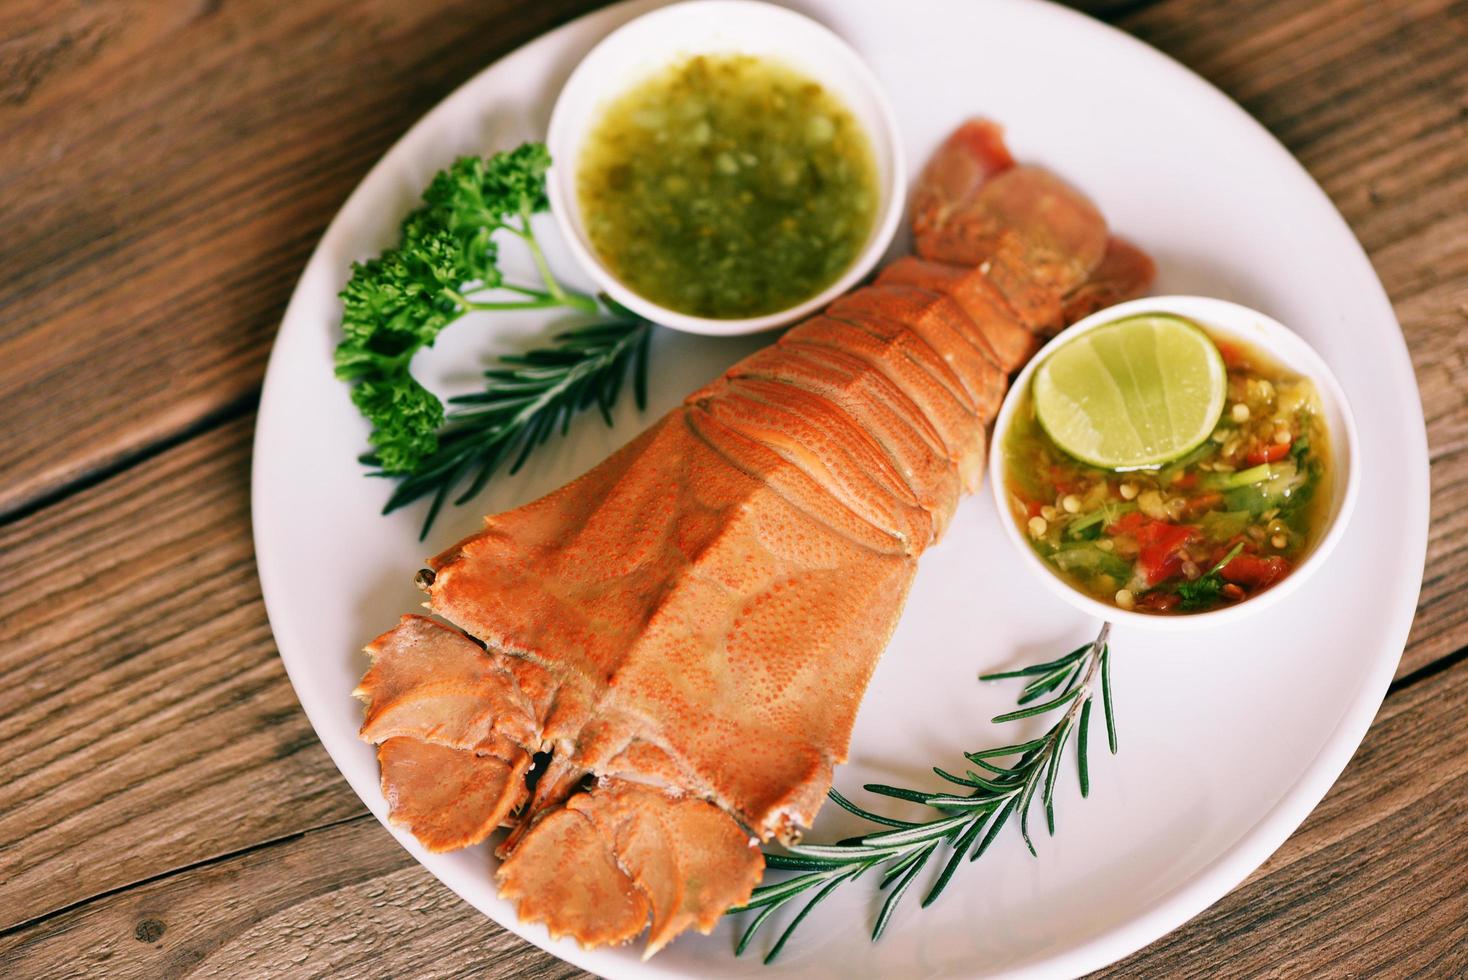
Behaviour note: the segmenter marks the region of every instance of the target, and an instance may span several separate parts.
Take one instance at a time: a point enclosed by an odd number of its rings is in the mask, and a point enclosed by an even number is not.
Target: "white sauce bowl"
[[[553,163],[547,177],[550,208],[573,254],[605,292],[618,302],[650,320],[672,328],[707,335],[742,335],[785,325],[817,311],[853,287],[872,269],[894,236],[902,214],[907,177],[893,111],[875,76],[852,48],[824,26],[784,8],[750,0],[695,0],[658,9],[626,24],[599,43],[577,67],[560,94],[552,112],[547,139]],[[576,176],[585,138],[608,105],[632,87],[689,56],[712,53],[749,55],[774,60],[819,82],[850,111],[869,137],[876,167],[880,198],[869,237],[849,268],[825,290],[790,308],[756,317],[733,319],[704,318],[674,311],[642,297],[621,283],[594,253],[580,210]]]
[[[1001,524],[1023,563],[1051,591],[1086,614],[1121,625],[1154,630],[1186,630],[1221,626],[1271,607],[1297,589],[1323,563],[1343,534],[1355,503],[1359,468],[1356,427],[1343,389],[1321,357],[1299,336],[1274,319],[1240,304],[1199,296],[1165,296],[1138,299],[1103,309],[1066,329],[1042,348],[1015,379],[998,414],[990,448],[991,485]],[[1282,367],[1313,382],[1321,404],[1330,447],[1330,507],[1312,550],[1276,585],[1233,605],[1195,613],[1150,614],[1127,610],[1099,601],[1074,587],[1036,553],[1017,523],[1008,499],[1004,442],[1015,411],[1029,390],[1034,372],[1050,354],[1081,334],[1126,317],[1154,313],[1172,314],[1190,319],[1221,339],[1236,339],[1263,351]]]

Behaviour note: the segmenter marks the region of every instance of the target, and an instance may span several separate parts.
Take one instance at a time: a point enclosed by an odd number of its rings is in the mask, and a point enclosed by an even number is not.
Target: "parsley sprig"
[[[545,175],[551,159],[543,143],[530,143],[489,157],[462,157],[432,179],[420,205],[403,220],[399,245],[354,266],[343,292],[343,338],[335,352],[335,375],[352,383],[351,400],[371,424],[370,451],[360,458],[379,475],[403,478],[385,508],[390,511],[428,495],[433,498],[423,530],[425,535],[446,499],[463,480],[470,488],[455,499],[460,504],[478,492],[503,460],[514,457],[513,471],[558,428],[564,432],[573,414],[597,406],[607,422],[629,366],[635,366],[639,406],[643,405],[649,325],[618,305],[568,290],[553,276],[532,226],[532,215],[547,209]],[[452,400],[457,410],[446,413],[442,402],[411,375],[411,360],[447,327],[470,312],[555,308],[605,319],[556,334],[549,345],[509,358],[485,373],[485,390]],[[506,281],[499,267],[499,243],[507,237],[524,243],[542,280],[536,286]]]
[[[1032,740],[965,754],[976,768],[959,775],[934,766],[935,775],[963,789],[951,792],[931,792],[879,784],[866,784],[867,792],[924,805],[938,812],[923,820],[903,820],[868,811],[832,789],[828,795],[837,805],[883,829],[828,845],[797,845],[780,854],[765,854],[767,869],[801,872],[785,880],[759,885],[746,904],[729,912],[756,912],[736,946],[736,954],[742,954],[758,932],[780,908],[809,893],[811,897],[784,929],[763,960],[773,962],[810,911],[840,886],[880,867],[879,889],[887,891],[872,930],[873,942],[881,937],[906,892],[932,857],[946,853],[946,860],[921,902],[925,908],[938,898],[966,858],[971,862],[983,854],[1017,812],[1023,840],[1032,854],[1037,854],[1029,827],[1030,810],[1038,796],[1050,835],[1055,834],[1054,795],[1063,752],[1072,734],[1076,736],[1078,780],[1083,798],[1089,794],[1088,735],[1094,695],[1100,691],[1110,752],[1118,751],[1111,692],[1109,639],[1110,623],[1105,623],[1096,639],[1059,659],[1015,670],[985,675],[980,680],[1031,678],[1018,698],[1019,709],[994,717],[996,724],[1037,716],[1064,708],[1064,712],[1046,733]],[[1015,759],[1006,766],[997,760]]]

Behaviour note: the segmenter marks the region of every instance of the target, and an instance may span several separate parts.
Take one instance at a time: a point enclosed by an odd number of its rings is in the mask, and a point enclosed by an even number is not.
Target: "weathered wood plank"
[[[185,865],[361,812],[359,803],[338,776],[299,710],[275,652],[259,595],[249,534],[247,490],[249,423],[244,419],[182,444],[119,476],[0,530],[0,572],[7,581],[37,583],[0,595],[0,669],[12,682],[0,690],[0,779],[6,805],[0,808],[0,929],[98,894]]]
[[[104,975],[115,978],[198,977],[367,977],[454,976],[556,978],[582,977],[586,974],[525,943],[478,914],[427,873],[368,816],[197,868],[74,909],[35,928],[0,938],[0,960],[9,976],[60,978]]]
[[[0,594],[0,665],[11,677],[0,704],[0,928],[81,903],[0,940],[8,975],[54,975],[71,959],[124,976],[183,972],[191,961],[215,973],[561,974],[549,959],[492,927],[426,876],[367,818],[332,827],[362,810],[312,737],[278,666],[259,602],[248,535],[247,421],[237,421],[0,530],[0,567],[31,588]],[[48,4],[11,0],[0,21],[0,317],[0,458],[8,459],[0,513],[236,404],[253,390],[283,301],[315,237],[352,184],[411,119],[492,56],[589,3],[359,4],[306,0],[290,5]],[[1394,300],[1417,365],[1433,453],[1434,517],[1422,603],[1401,671],[1410,672],[1468,643],[1468,292],[1468,7],[1464,0],[1165,1],[1139,10],[1122,0],[1123,25],[1217,81],[1286,142],[1321,181],[1365,243]],[[1301,832],[1236,895],[1128,963],[1128,973],[1239,973],[1464,972],[1468,942],[1461,762],[1462,681],[1462,664],[1396,694],[1346,778]],[[160,951],[134,938],[139,923],[169,909]],[[174,889],[223,868],[198,906]],[[332,877],[341,852],[366,870],[352,881]]]
[[[1441,724],[1468,711],[1468,661],[1393,695],[1345,776],[1295,836],[1239,889],[1187,926],[1101,975],[1108,976],[1216,976],[1224,963],[1230,976],[1332,976],[1393,974],[1461,975],[1468,966],[1468,812],[1461,789],[1468,777],[1468,727]],[[115,977],[280,975],[358,977],[389,975],[582,976],[485,920],[417,866],[375,822],[366,817],[276,843],[85,904],[0,939],[0,955],[17,975],[54,977],[105,971]]]
[[[0,492],[0,515],[242,400],[257,388],[280,314],[307,255],[344,197],[394,139],[449,91],[500,55],[591,6],[595,0],[445,0],[406,4],[383,0],[310,0],[288,3],[8,0],[0,19],[0,324],[0,381],[6,424],[0,426],[0,458],[8,461]]]
[[[1124,16],[1118,25],[1180,60],[1232,96],[1295,153],[1335,202],[1367,250],[1395,306],[1416,367],[1427,422],[1432,464],[1432,527],[1422,596],[1404,666],[1411,671],[1468,644],[1468,605],[1461,598],[1468,586],[1468,0],[1308,0],[1304,3],[1275,0],[1165,0]]]
[[[108,909],[107,927],[127,938],[171,885],[157,883],[87,904],[90,895],[360,813],[360,806],[332,769],[295,705],[269,639],[252,571],[244,488],[248,425],[237,423],[164,453],[151,463],[0,532],[0,568],[47,586],[0,598],[0,667],[15,681],[0,693],[0,778],[8,804],[0,818],[0,863],[6,926],[75,902]],[[438,962],[437,930],[478,935],[471,911],[450,901],[400,850],[368,821],[350,835],[371,835],[392,858],[335,857],[344,828],[311,835],[333,858],[284,860],[297,844],[264,847],[223,864],[299,881],[287,905],[304,903],[290,944],[267,930],[259,942],[279,957],[342,955],[317,966],[343,970],[388,942],[405,964]],[[1462,808],[1460,770],[1438,764],[1436,753],[1462,753],[1468,731],[1451,726],[1447,739],[1413,747],[1436,718],[1458,717],[1468,663],[1409,688],[1390,703],[1378,731],[1320,816],[1267,869],[1279,875],[1266,889],[1302,900],[1336,871],[1308,863],[1314,853],[1365,832],[1388,810],[1403,814],[1426,798],[1422,827],[1439,825],[1438,809]],[[207,899],[224,914],[173,915],[191,924],[167,965],[148,960],[143,973],[223,948],[259,919],[255,885],[232,877],[233,899]],[[1461,835],[1448,823],[1399,858],[1424,861],[1424,873],[1452,882],[1437,859],[1461,861]],[[30,963],[32,939],[84,912],[67,912],[18,934],[8,954]],[[434,929],[405,941],[390,917],[432,907]],[[343,923],[319,918],[322,907],[357,924],[345,945],[314,947],[318,934],[342,936]],[[1356,892],[1331,890],[1305,911],[1325,917]],[[1410,759],[1381,798],[1373,778],[1393,758]],[[302,877],[300,866],[335,865],[348,881]],[[119,957],[142,944],[120,940],[83,947]],[[1396,870],[1414,894],[1423,887],[1410,867]],[[474,957],[494,957],[502,946],[476,943]],[[391,879],[364,889],[363,869]],[[1209,916],[1240,914],[1229,903]]]
[[[0,248],[0,386],[9,423],[0,427],[0,457],[13,461],[0,488],[0,515],[223,411],[237,410],[255,390],[276,322],[299,268],[330,214],[386,145],[438,98],[492,58],[595,2],[359,3],[313,0],[287,5],[55,4],[10,0],[0,43],[0,169],[6,174],[0,216],[8,232]],[[1122,14],[1121,25],[1199,70],[1239,100],[1297,153],[1333,197],[1367,247],[1397,306],[1419,373],[1433,451],[1434,526],[1411,666],[1418,666],[1468,643],[1468,605],[1452,601],[1468,582],[1468,224],[1468,3],[1463,0],[1314,0],[1310,2],[1177,0],[1139,5],[1101,1],[1079,5]]]
[[[261,604],[249,529],[248,458],[251,427],[246,419],[214,431],[0,532],[0,646],[0,746],[0,929],[112,888],[364,810],[319,745],[284,676]]]

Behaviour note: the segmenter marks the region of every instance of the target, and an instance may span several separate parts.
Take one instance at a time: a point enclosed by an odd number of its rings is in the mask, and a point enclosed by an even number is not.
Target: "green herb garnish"
[[[783,931],[763,960],[773,962],[807,914],[842,883],[855,880],[871,869],[882,867],[879,889],[890,890],[873,925],[872,940],[880,938],[902,898],[931,857],[946,849],[948,858],[920,903],[925,908],[939,897],[967,855],[970,862],[982,855],[1017,811],[1022,835],[1032,855],[1036,853],[1028,823],[1032,803],[1039,796],[1050,835],[1055,831],[1053,796],[1064,749],[1072,733],[1076,735],[1078,780],[1083,798],[1089,794],[1088,733],[1093,698],[1099,686],[1110,751],[1118,751],[1110,682],[1109,623],[1104,624],[1097,638],[1057,660],[980,677],[983,681],[1022,677],[1032,678],[1019,695],[1019,709],[993,718],[996,723],[1028,718],[1062,708],[1065,712],[1045,734],[1031,741],[965,754],[976,767],[959,776],[934,766],[936,776],[964,788],[964,792],[933,792],[869,783],[867,792],[932,807],[939,815],[923,821],[900,820],[865,810],[833,789],[828,794],[838,806],[886,829],[827,845],[797,845],[780,854],[765,854],[767,869],[799,871],[793,878],[758,886],[747,903],[729,913],[758,910],[737,944],[736,954],[742,954],[756,933],[778,909],[811,891],[815,893]],[[993,760],[1019,757],[1007,767]]]
[[[1229,552],[1206,573],[1193,581],[1180,583],[1177,588],[1177,593],[1181,598],[1181,607],[1189,610],[1203,608],[1210,605],[1221,596],[1225,585],[1221,572],[1243,549],[1243,543],[1239,542]]]
[[[639,410],[646,408],[647,358],[652,325],[627,313],[623,318],[565,331],[553,337],[554,345],[500,358],[500,367],[486,371],[485,391],[449,399],[456,409],[448,414],[446,426],[439,432],[437,449],[400,482],[384,508],[387,513],[430,494],[433,498],[422,530],[425,535],[452,489],[467,478],[470,486],[453,501],[461,505],[478,493],[502,462],[513,455],[509,473],[517,472],[535,447],[545,442],[558,428],[564,435],[572,416],[595,406],[609,427],[612,423],[611,410],[621,392],[628,366],[632,366],[634,394]]]
[[[635,364],[639,408],[644,404],[646,348],[650,326],[617,304],[569,291],[555,279],[535,238],[530,217],[546,209],[545,174],[551,160],[543,143],[528,143],[488,158],[462,157],[434,177],[419,206],[402,222],[400,243],[374,259],[353,265],[351,278],[343,290],[343,338],[335,353],[335,375],[352,383],[351,400],[372,425],[371,450],[360,458],[380,475],[404,478],[384,509],[390,511],[430,494],[434,496],[423,530],[425,536],[445,499],[460,481],[470,479],[470,489],[455,500],[461,504],[480,490],[502,460],[516,452],[513,470],[558,427],[564,431],[572,415],[596,405],[607,421],[629,365]],[[485,372],[485,391],[450,400],[461,408],[446,416],[442,402],[410,374],[412,356],[433,343],[442,330],[471,311],[561,309],[583,314],[609,313],[610,320],[558,333],[550,346],[500,360],[500,366]],[[542,279],[537,287],[506,282],[500,272],[497,234],[504,232],[524,242]]]

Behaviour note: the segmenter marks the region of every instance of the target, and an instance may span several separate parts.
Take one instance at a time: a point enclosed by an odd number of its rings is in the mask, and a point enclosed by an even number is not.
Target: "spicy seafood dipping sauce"
[[[1155,468],[1126,471],[1104,469],[1078,461],[1061,450],[1038,423],[1031,393],[1025,392],[1004,439],[1008,499],[1014,517],[1035,551],[1058,576],[1088,596],[1119,608],[1159,614],[1203,612],[1241,602],[1286,578],[1319,540],[1329,513],[1329,443],[1320,402],[1312,382],[1285,369],[1252,346],[1206,331],[1215,343],[1226,367],[1227,396],[1212,436],[1184,456]]]
[[[587,234],[599,259],[631,290],[664,307],[696,316],[730,319],[779,312],[815,295],[835,281],[858,258],[872,230],[879,203],[877,170],[870,140],[848,108],[819,83],[779,63],[738,53],[689,57],[647,79],[613,101],[587,137],[577,166],[577,195]]]

